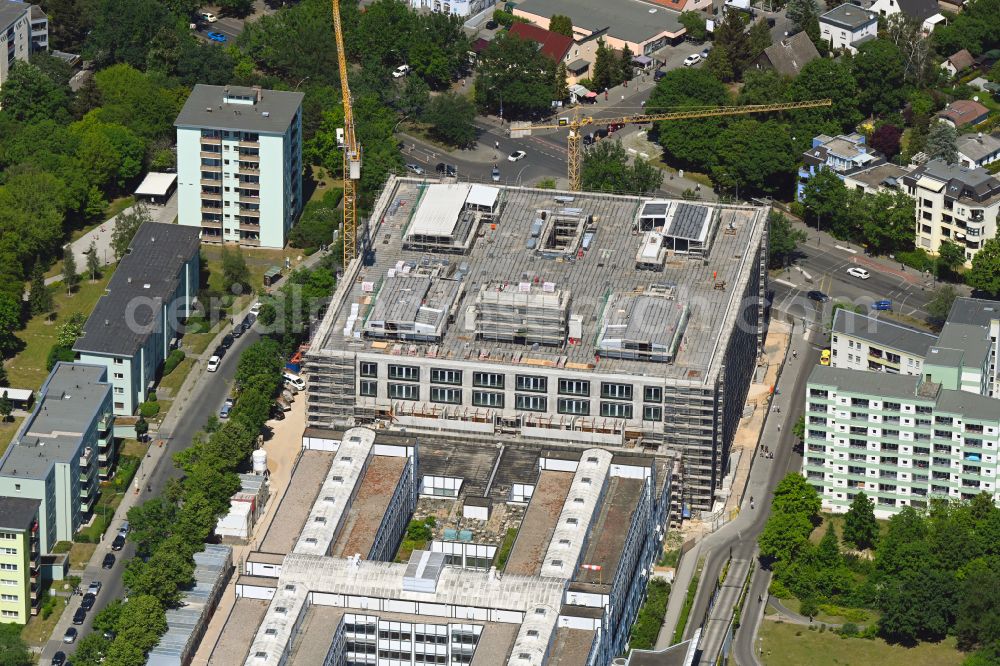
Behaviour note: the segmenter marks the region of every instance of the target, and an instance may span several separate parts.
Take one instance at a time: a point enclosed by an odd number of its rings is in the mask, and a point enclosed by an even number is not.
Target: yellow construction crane
[[[348,67],[343,37],[339,0],[332,0],[332,13],[339,64],[339,72],[342,94],[344,117],[343,135],[338,137],[338,143],[343,152],[343,183],[344,187],[343,198],[343,263],[345,271],[357,254],[357,199],[358,183],[361,173],[361,163],[362,151],[356,136],[351,97],[348,80]]]
[[[579,191],[581,187],[580,177],[581,155],[581,128],[595,123],[610,124],[637,124],[659,121],[681,120],[734,115],[740,115],[830,106],[833,102],[829,99],[796,102],[735,106],[698,108],[664,113],[630,115],[614,118],[597,118],[579,115],[579,107],[573,117],[562,117],[554,124],[511,123],[510,135],[513,138],[528,136],[535,130],[568,128],[567,143],[567,170],[571,190]]]

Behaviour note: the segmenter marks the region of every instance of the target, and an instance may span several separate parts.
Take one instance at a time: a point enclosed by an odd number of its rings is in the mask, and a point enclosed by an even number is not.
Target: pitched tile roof
[[[508,31],[522,39],[533,41],[539,44],[542,53],[556,62],[562,61],[573,42],[572,38],[526,23],[514,23]]]
[[[820,57],[817,49],[805,31],[803,31],[770,46],[764,52],[773,69],[783,76],[797,76],[803,67],[813,60]]]

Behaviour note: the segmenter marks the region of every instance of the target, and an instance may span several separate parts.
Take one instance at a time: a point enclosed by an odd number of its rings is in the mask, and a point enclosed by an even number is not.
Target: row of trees
[[[964,503],[933,500],[925,513],[908,506],[892,517],[882,533],[875,518],[873,502],[862,493],[857,493],[845,518],[842,540],[830,520],[821,541],[815,545],[808,539],[819,522],[820,500],[814,488],[799,474],[791,474],[778,484],[771,515],[759,539],[761,561],[774,571],[773,591],[780,596],[794,595],[802,601],[803,614],[815,615],[818,604],[831,603],[848,607],[874,609],[880,612],[876,632],[890,642],[912,645],[920,641],[937,641],[952,633],[963,650],[980,650],[977,663],[988,663],[1000,653],[1000,626],[996,622],[1000,607],[994,591],[1000,588],[1000,511],[986,492]],[[875,557],[867,557],[857,551],[871,551]]]

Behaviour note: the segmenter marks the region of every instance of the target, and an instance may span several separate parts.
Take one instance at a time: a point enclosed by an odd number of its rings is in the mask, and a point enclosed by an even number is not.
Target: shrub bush
[[[169,355],[164,363],[162,376],[168,376],[185,358],[185,354],[183,350],[175,349]]]
[[[853,623],[845,623],[841,628],[839,633],[844,636],[856,636],[859,632],[858,626]]]
[[[897,260],[904,264],[920,271],[931,271],[934,267],[934,261],[923,249],[915,248],[917,249],[898,252],[894,255]]]
[[[148,401],[141,404],[139,408],[139,411],[143,418],[148,419],[155,417],[160,411],[160,405],[154,401]]]

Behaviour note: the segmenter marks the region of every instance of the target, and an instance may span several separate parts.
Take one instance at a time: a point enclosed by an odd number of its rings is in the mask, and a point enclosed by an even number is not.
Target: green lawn
[[[47,619],[42,619],[41,615],[33,616],[24,627],[21,633],[22,639],[30,646],[44,646],[49,639],[65,608],[67,602],[65,597],[58,597],[54,604],[54,610]],[[52,585],[61,587],[63,581],[54,581]],[[48,588],[43,592],[48,595]]]
[[[42,316],[32,318],[23,330],[17,332],[17,336],[25,343],[25,348],[7,363],[6,367],[12,386],[37,390],[47,376],[46,362],[49,351],[55,343],[58,327],[66,321],[71,314],[78,312],[88,316],[103,293],[113,273],[113,267],[109,267],[102,278],[95,282],[84,280],[77,291],[69,296],[61,285],[54,285],[53,294],[56,318],[52,323],[47,323]]]
[[[24,418],[15,417],[10,421],[0,423],[0,456],[2,456]]]
[[[171,373],[160,380],[159,386],[169,390],[169,394],[172,399],[176,397],[183,383],[194,364],[194,358],[186,356],[184,360],[179,363]]]
[[[87,543],[74,543],[69,551],[70,567],[73,570],[81,570],[85,569],[97,548],[97,544]]]
[[[912,648],[890,645],[879,639],[844,638],[832,632],[811,631],[804,626],[777,622],[764,621],[757,645],[763,649],[761,662],[766,666],[799,666],[806,664],[813,666],[868,666],[874,664],[882,666],[959,666],[966,655],[956,649],[954,638],[949,638],[937,644],[924,643]]]
[[[820,611],[815,617],[815,621],[836,624],[852,623],[866,626],[878,621],[880,614],[875,610],[852,608],[844,608],[820,603]],[[786,608],[796,613],[800,612],[801,602],[795,598],[780,599],[781,604]],[[769,607],[768,613],[773,612]]]

